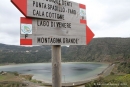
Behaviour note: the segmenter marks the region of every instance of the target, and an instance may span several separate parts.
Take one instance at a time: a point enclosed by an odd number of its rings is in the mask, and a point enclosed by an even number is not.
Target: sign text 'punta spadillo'
[[[52,19],[55,20],[62,20],[71,21],[76,23],[80,23],[80,20],[86,20],[86,6],[82,4],[76,3],[71,1],[65,0],[11,0],[12,2],[23,14],[24,15],[27,17],[36,18]]]

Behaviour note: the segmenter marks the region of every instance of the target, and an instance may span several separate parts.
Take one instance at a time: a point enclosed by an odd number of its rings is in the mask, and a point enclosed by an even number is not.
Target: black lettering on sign
[[[53,22],[51,20],[51,27],[53,27]]]
[[[76,15],[76,10],[70,9],[68,9],[68,13]]]
[[[42,38],[38,37],[37,39],[37,43],[48,43],[47,40],[47,38],[43,38],[42,36]]]
[[[65,38],[63,38],[63,43],[67,43],[65,41]]]
[[[35,10],[34,8],[33,13],[33,15],[36,16],[44,16],[44,11]]]
[[[72,7],[72,2],[67,1],[63,0],[62,1],[62,5]]]
[[[61,1],[63,0],[47,0],[45,1],[51,2],[57,5],[62,5]]]
[[[51,2],[55,4],[59,5],[59,0],[49,0],[49,2]]]
[[[43,44],[44,42],[44,38],[43,37],[40,39]]]
[[[51,10],[52,6],[53,5],[48,4],[48,10]]]
[[[47,42],[48,44],[47,38],[44,38],[46,44]]]
[[[49,27],[49,21],[45,20],[37,20],[37,26],[45,26]]]
[[[58,28],[62,28],[61,23],[62,22],[56,22],[56,27]]]
[[[66,23],[62,23],[62,25],[65,29],[66,27]]]
[[[48,10],[52,10],[60,12],[65,12],[65,7],[64,7],[58,5],[54,5],[48,4]]]
[[[37,43],[41,43],[41,38],[38,37],[37,39]]]
[[[46,12],[46,17],[48,17],[48,12]]]
[[[63,38],[63,43],[64,43],[71,44],[69,43],[74,44],[78,44],[78,38]]]
[[[28,34],[25,34],[25,40],[28,36]]]
[[[37,39],[37,43],[62,43],[62,39],[60,38],[48,38],[40,37],[42,38],[38,37]]]
[[[57,19],[63,19],[64,21],[64,15],[60,14],[57,14]]]
[[[44,43],[44,39],[43,37],[39,40],[43,43]]]
[[[67,28],[71,28],[71,23],[67,23]]]
[[[61,38],[51,38],[49,42],[50,43],[62,43]]]
[[[64,28],[71,28],[71,23],[65,23],[53,21],[51,21],[51,27]]]
[[[60,19],[64,20],[64,15],[55,13],[50,12],[46,12],[46,17],[51,18],[55,19],[53,18],[57,19]]]
[[[55,18],[55,16],[54,16],[56,13],[55,14],[50,12],[46,12],[46,17],[53,18]]]
[[[46,8],[46,4],[44,3],[39,2],[35,1],[33,1],[33,7],[42,8],[46,9],[44,8]]]

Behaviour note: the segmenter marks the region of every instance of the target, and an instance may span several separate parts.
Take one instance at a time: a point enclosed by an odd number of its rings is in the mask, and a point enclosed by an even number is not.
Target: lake
[[[100,73],[105,69],[107,68],[109,64],[103,63],[87,62],[75,62],[71,63],[72,62],[68,63],[62,63],[62,82],[72,82],[77,81],[84,80],[91,77],[95,76]],[[51,68],[52,70],[51,65],[51,63],[33,63],[29,64],[24,64],[12,65],[0,66],[0,72],[3,71],[14,71],[12,72],[17,71],[18,73],[25,74],[31,74],[33,75],[33,79],[41,80],[42,81],[47,82],[51,82],[52,77],[52,73]]]

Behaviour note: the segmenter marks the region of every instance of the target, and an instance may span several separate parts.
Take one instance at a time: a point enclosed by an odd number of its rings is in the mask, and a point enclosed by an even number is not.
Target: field
[[[85,85],[85,87],[130,87],[130,74],[119,75],[112,73],[108,76],[104,78],[102,77],[101,77],[94,81],[90,82]],[[0,87],[29,87],[27,86],[23,86],[26,84],[23,84],[23,81],[27,81],[28,82],[32,85],[32,84],[35,85],[44,85],[41,81],[33,80],[32,79],[32,75],[20,75],[16,72],[8,72],[5,74],[4,75],[0,74]]]
[[[85,87],[130,87],[130,74],[125,74],[127,75],[110,75],[104,78],[100,77],[100,78],[92,82],[88,83],[87,83]]]
[[[0,73],[0,87],[33,87],[44,86],[44,84],[40,81],[33,79],[32,80],[32,75],[21,75],[16,72],[7,72],[7,73],[3,75]]]

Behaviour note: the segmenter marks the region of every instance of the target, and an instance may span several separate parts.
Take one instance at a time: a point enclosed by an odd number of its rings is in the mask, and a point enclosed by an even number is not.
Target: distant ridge
[[[77,62],[93,61],[104,62],[126,61],[130,61],[130,38],[114,37],[103,37],[105,38],[100,37],[99,38],[95,38],[91,41],[89,45],[85,46],[73,46],[67,47],[63,46],[62,49],[62,61]],[[25,47],[21,46],[9,45],[1,44],[0,42],[0,63],[8,63],[6,62],[15,63],[24,63],[41,62],[51,62],[51,46],[41,46]]]

